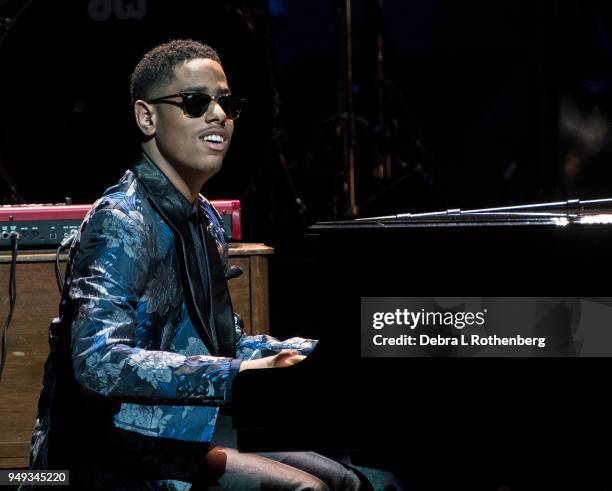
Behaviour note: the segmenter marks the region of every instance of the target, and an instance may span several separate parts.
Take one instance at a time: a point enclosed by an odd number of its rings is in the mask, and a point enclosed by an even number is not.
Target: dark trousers
[[[132,432],[114,429],[106,434],[103,442],[93,440],[94,446],[81,454],[87,460],[72,461],[76,464],[71,467],[71,482],[77,485],[84,484],[89,489],[140,489],[140,484],[166,480],[174,480],[192,483],[192,490],[212,489],[243,490],[361,490],[361,480],[349,467],[331,458],[312,452],[243,453],[221,443],[232,444],[234,436],[229,421],[225,420],[224,427],[211,445],[176,440],[148,437]]]
[[[300,452],[250,453],[241,453],[236,450],[223,447],[211,449],[211,454],[220,453],[225,457],[225,467],[222,474],[217,480],[217,485],[207,489],[250,490],[315,490],[319,491],[328,490],[338,490],[355,491],[361,488],[361,482],[354,472],[340,463],[325,456],[312,452]]]

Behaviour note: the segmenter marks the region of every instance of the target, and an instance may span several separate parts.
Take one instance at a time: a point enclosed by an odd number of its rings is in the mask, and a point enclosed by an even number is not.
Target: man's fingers
[[[298,351],[294,350],[290,350],[286,349],[277,353],[276,358],[277,360],[282,361],[292,356],[296,356]]]
[[[306,356],[297,354],[297,350],[283,350],[276,355],[276,362],[275,367],[285,367],[293,365],[298,363],[307,357]]]
[[[279,355],[285,355],[283,356],[290,355],[296,355],[299,353],[295,350],[289,349],[284,349],[279,352]]]
[[[292,365],[296,364],[300,362],[306,358],[306,356],[302,355],[295,355],[288,359],[287,361]]]

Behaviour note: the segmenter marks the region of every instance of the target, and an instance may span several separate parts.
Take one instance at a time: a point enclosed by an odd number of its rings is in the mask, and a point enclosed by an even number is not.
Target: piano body
[[[313,328],[307,335],[321,340],[313,353],[302,363],[286,369],[257,370],[240,373],[234,383],[234,421],[240,451],[301,450],[348,450],[380,455],[381,450],[403,448],[402,453],[384,454],[391,467],[426,465],[442,461],[475,463],[505,458],[530,462],[556,458],[589,459],[601,444],[610,444],[612,413],[607,391],[612,370],[612,359],[565,357],[492,358],[462,357],[362,358],[360,352],[360,297],[484,297],[594,297],[612,302],[612,199],[550,203],[464,211],[460,210],[319,223],[311,227],[307,239],[311,256],[298,281],[306,281],[311,295],[300,299],[302,313]]]

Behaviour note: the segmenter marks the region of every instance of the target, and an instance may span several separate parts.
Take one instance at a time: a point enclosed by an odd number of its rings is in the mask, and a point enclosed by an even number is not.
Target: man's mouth
[[[216,151],[220,151],[224,150],[226,143],[226,139],[222,135],[218,134],[210,134],[206,135],[200,136],[200,140],[204,142],[207,147],[211,149]]]

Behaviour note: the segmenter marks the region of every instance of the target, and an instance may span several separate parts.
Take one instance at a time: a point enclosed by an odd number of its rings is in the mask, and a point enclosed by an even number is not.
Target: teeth
[[[204,137],[204,141],[207,141],[217,143],[221,143],[224,141],[223,137],[219,135],[214,134],[212,135],[208,135]]]

